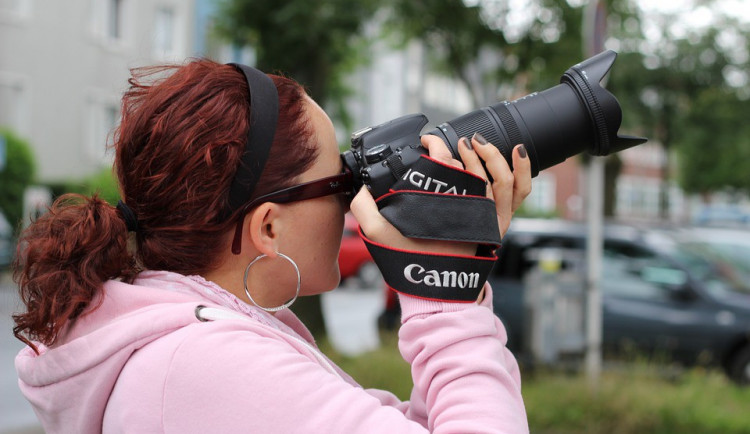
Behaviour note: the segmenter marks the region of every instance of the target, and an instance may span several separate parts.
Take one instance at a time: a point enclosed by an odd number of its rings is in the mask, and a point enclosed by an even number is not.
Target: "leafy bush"
[[[654,367],[635,364],[621,370],[604,372],[597,389],[593,390],[581,375],[567,376],[548,374],[532,377],[524,381],[523,390],[531,431],[537,433],[652,433],[675,432],[725,433],[746,433],[750,424],[746,408],[750,398],[750,389],[743,389],[730,383],[721,373],[696,369],[685,373],[675,379],[664,378]]]
[[[83,194],[89,196],[96,194],[103,199],[112,205],[116,205],[120,197],[118,182],[111,168],[104,168],[98,172],[81,180],[75,181],[70,181],[63,184],[65,192]]]
[[[729,382],[722,373],[698,368],[675,375],[664,375],[663,366],[643,361],[625,364],[615,369],[611,366],[607,367],[596,390],[592,389],[582,374],[568,375],[555,372],[538,372],[533,375],[523,374],[523,394],[531,432],[563,434],[570,433],[669,433],[674,432],[719,433],[747,433],[750,425],[747,407],[750,402],[750,388],[741,388]],[[394,333],[382,333],[383,343],[380,349],[353,358],[340,355],[325,340],[320,346],[327,355],[365,388],[377,388],[391,391],[402,400],[408,400],[412,384],[409,365],[403,361],[396,347],[397,337]]]
[[[44,186],[50,189],[53,199],[67,193],[76,193],[91,196],[95,194],[109,203],[114,206],[120,198],[119,185],[111,168],[103,168],[100,171],[81,179],[45,183]]]
[[[4,137],[6,144],[6,162],[4,170],[0,171],[0,208],[12,226],[17,227],[23,215],[23,203],[24,191],[34,178],[36,168],[33,153],[28,142],[22,139],[9,130],[0,128],[0,136]]]

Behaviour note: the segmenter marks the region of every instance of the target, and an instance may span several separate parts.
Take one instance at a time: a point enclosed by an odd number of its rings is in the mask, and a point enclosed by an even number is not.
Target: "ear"
[[[244,241],[248,241],[257,251],[270,257],[275,257],[278,250],[279,238],[283,224],[281,217],[281,209],[279,205],[268,202],[262,204],[245,218],[245,230]]]

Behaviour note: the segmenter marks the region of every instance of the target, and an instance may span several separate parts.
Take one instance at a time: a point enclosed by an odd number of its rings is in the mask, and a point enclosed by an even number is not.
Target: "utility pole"
[[[586,340],[585,371],[589,385],[594,391],[598,389],[602,366],[601,344],[602,340],[602,308],[600,282],[603,245],[604,162],[604,158],[592,156],[589,161],[586,178],[587,182],[587,239],[586,254],[587,258],[586,293]],[[606,34],[606,11],[604,3],[599,0],[590,0],[584,12],[583,28],[584,56],[589,57],[603,51]]]

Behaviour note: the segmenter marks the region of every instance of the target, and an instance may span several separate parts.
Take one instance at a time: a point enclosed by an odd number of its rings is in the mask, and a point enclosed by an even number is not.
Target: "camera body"
[[[351,150],[341,154],[346,166],[352,171],[356,188],[366,184],[375,198],[387,193],[394,181],[407,173],[408,169],[422,154],[426,154],[427,150],[421,146],[420,141],[421,132],[428,121],[427,117],[422,114],[413,114],[400,117],[382,124],[360,130],[352,134],[351,141],[352,145]],[[356,167],[360,170],[351,170]]]
[[[476,110],[444,123],[425,133],[438,136],[444,141],[455,158],[459,160],[458,141],[461,137],[470,137],[477,131],[498,149],[512,168],[512,150],[515,145],[523,143],[531,160],[532,176],[536,176],[539,171],[560,163],[571,156],[586,151],[593,155],[607,155],[646,142],[645,138],[617,135],[623,115],[616,98],[599,84],[614,62],[617,54],[610,49],[573,66],[564,73],[559,84],[551,88],[530,94],[510,102],[504,101]],[[422,114],[412,114],[357,131],[351,135],[351,149],[341,154],[345,167],[353,173],[355,192],[363,185],[367,185],[375,198],[387,193],[397,179],[405,178],[419,189],[441,192],[451,190],[445,181],[426,177],[422,174],[410,173],[410,166],[428,151],[420,145],[420,137],[428,119]]]

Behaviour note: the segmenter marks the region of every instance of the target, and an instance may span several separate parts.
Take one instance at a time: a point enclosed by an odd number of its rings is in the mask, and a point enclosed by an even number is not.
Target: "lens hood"
[[[613,50],[606,50],[569,68],[562,76],[561,82],[576,88],[576,93],[587,110],[595,130],[595,136],[588,153],[599,156],[605,156],[631,147],[646,142],[645,138],[624,135],[620,136],[617,132],[622,120],[622,113],[619,103],[614,95],[601,86],[601,82],[611,68],[617,56]]]

